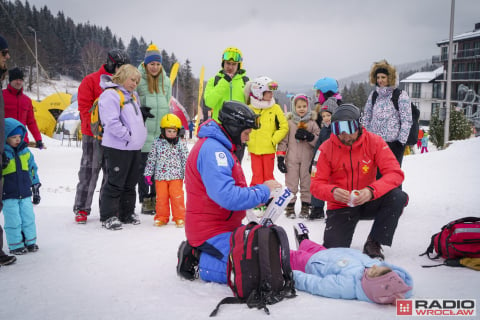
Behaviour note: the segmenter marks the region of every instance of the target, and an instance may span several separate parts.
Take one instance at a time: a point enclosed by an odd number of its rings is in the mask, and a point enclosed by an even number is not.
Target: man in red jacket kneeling
[[[391,246],[394,234],[400,217],[408,201],[408,195],[399,188],[404,179],[404,174],[391,150],[381,137],[368,131],[359,125],[360,112],[358,108],[352,104],[343,104],[335,110],[332,116],[332,133],[329,139],[324,142],[317,152],[317,166],[312,168],[311,191],[312,195],[327,202],[327,217],[324,235],[324,246],[328,248],[337,247],[350,247],[355,229],[359,219],[374,216],[374,222],[364,246],[364,253],[373,258],[384,259],[381,245]],[[376,181],[377,168],[383,176]]]

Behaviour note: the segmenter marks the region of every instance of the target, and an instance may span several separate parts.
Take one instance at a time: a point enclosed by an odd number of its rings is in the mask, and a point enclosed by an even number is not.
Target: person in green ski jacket
[[[222,69],[213,77],[209,79],[205,88],[204,97],[205,106],[211,111],[211,118],[218,122],[218,114],[224,102],[229,101],[237,101],[245,104],[244,88],[249,79],[243,66],[243,56],[241,51],[235,47],[228,47],[223,51],[221,65]],[[245,148],[244,144],[235,146],[236,148],[235,153],[240,162],[242,161]],[[204,120],[208,119],[204,116]]]

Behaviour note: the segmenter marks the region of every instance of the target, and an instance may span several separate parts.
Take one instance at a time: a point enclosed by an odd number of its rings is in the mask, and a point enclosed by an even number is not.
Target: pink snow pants
[[[298,250],[290,250],[290,261],[292,270],[296,270],[300,271],[305,272],[305,267],[307,263],[311,256],[317,252],[322,250],[326,250],[327,248],[308,239],[304,239],[300,244]]]

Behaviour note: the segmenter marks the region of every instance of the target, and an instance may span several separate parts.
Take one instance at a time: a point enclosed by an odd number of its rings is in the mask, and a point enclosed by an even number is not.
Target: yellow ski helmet
[[[239,48],[233,47],[227,47],[222,54],[222,61],[221,65],[223,69],[224,60],[225,61],[233,61],[239,63],[239,69],[242,69],[243,65],[242,60],[243,62],[243,55]]]
[[[167,114],[161,118],[160,126],[162,129],[171,128],[175,128],[179,131],[182,127],[181,121],[179,117],[174,114]]]

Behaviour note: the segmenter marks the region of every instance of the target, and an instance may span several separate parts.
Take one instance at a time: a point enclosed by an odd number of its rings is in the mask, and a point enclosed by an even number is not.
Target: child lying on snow
[[[294,275],[296,289],[318,295],[332,298],[355,299],[382,304],[395,304],[396,299],[409,298],[412,294],[413,281],[410,275],[401,268],[376,259],[373,259],[357,250],[349,248],[332,248],[328,249],[308,239],[308,230],[302,222],[295,226],[295,234],[299,245],[297,250],[290,250],[290,260]]]

